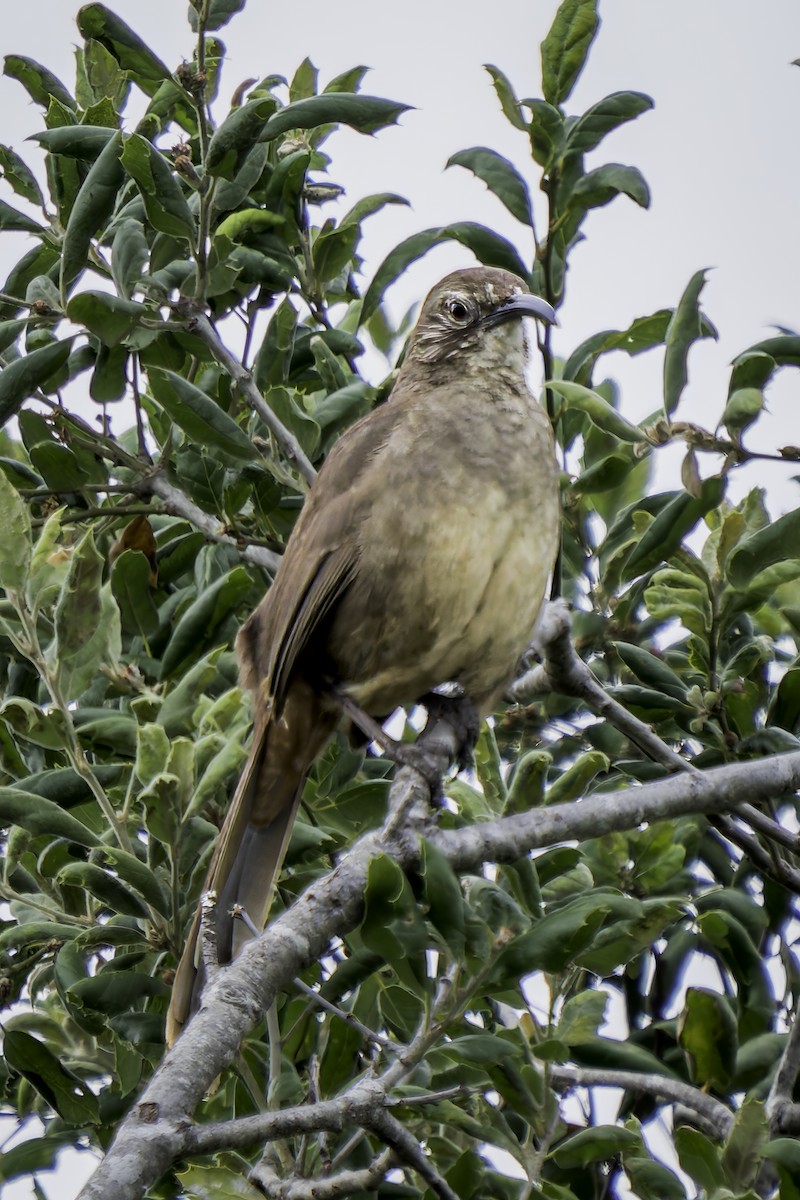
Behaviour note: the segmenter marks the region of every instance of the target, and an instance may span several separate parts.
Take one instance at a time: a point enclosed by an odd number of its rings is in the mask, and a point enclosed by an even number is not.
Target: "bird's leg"
[[[473,764],[474,749],[480,732],[481,720],[469,696],[462,692],[443,693],[437,692],[429,692],[418,701],[427,710],[429,727],[440,719],[447,721],[455,733],[459,747],[457,762],[458,770],[465,770]]]
[[[368,739],[378,744],[387,756],[399,765],[408,766],[418,771],[430,786],[432,795],[438,792],[441,786],[441,779],[439,771],[425,751],[414,745],[400,742],[388,735],[379,722],[364,710],[349,696],[342,689],[334,688],[333,694],[342,711],[346,714]]]

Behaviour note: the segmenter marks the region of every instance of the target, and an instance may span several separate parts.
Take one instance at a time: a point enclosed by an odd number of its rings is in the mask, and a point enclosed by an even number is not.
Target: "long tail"
[[[265,927],[277,880],[291,834],[307,772],[335,726],[336,715],[305,687],[292,689],[279,719],[268,719],[256,728],[253,746],[238,783],[209,868],[203,893],[213,890],[217,893],[216,916],[217,953],[220,962],[229,962],[252,935],[242,921],[233,919],[229,913],[235,904],[241,906],[257,929]],[[199,943],[200,911],[195,914],[175,977],[166,1026],[167,1045],[172,1045],[198,1004],[203,982]]]

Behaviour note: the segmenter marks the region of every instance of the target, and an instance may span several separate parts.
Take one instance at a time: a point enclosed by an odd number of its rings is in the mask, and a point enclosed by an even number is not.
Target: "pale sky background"
[[[703,341],[690,355],[690,385],[676,417],[715,426],[725,402],[730,359],[780,326],[800,329],[798,202],[800,195],[800,68],[789,64],[800,55],[800,6],[796,0],[600,0],[601,30],[568,109],[576,115],[613,90],[640,90],[654,97],[656,108],[610,136],[588,161],[592,167],[611,160],[640,167],[652,190],[652,206],[645,212],[624,197],[590,215],[584,227],[588,240],[574,252],[555,350],[564,357],[583,339],[601,328],[624,328],[636,317],[675,304],[696,269],[713,267],[703,298],[703,308],[720,331],[720,342]],[[414,105],[397,126],[368,139],[343,129],[325,145],[334,158],[331,179],[345,186],[347,206],[366,193],[394,191],[409,197],[411,209],[391,208],[368,221],[363,250],[366,280],[395,243],[421,229],[457,220],[479,220],[514,240],[526,260],[531,252],[524,228],[465,169],[442,170],[452,152],[479,144],[508,156],[536,187],[525,136],[511,129],[501,113],[483,62],[499,65],[522,97],[540,95],[539,46],[557,10],[556,0],[497,0],[493,3],[404,0],[402,7],[362,0],[304,0],[303,6],[249,0],[246,8],[221,34],[229,53],[216,113],[220,120],[238,83],[273,72],[289,77],[307,54],[319,68],[322,82],[360,62],[371,66],[363,91]],[[0,52],[32,56],[73,87],[74,0],[45,0],[24,4],[4,0]],[[184,0],[109,0],[108,4],[172,67],[193,53]],[[622,355],[607,356],[605,366],[623,385],[622,411],[639,421],[660,404],[660,356],[655,351],[631,361]],[[762,451],[800,442],[800,376],[786,369],[769,391],[770,420],[754,442]],[[18,82],[0,77],[0,139],[35,163],[38,151],[23,139],[41,128],[41,117]],[[472,263],[468,251],[452,245],[431,251],[388,295],[398,315],[450,269]],[[768,484],[773,515],[798,504],[797,464],[759,464],[739,473],[731,494],[738,497],[749,487]],[[73,1171],[39,1179],[48,1197],[71,1200],[83,1175],[84,1158]],[[681,455],[659,453],[658,481],[662,488],[679,486],[676,467]],[[3,1193],[10,1200],[29,1200],[31,1187],[21,1183]],[[0,276],[14,262],[0,251]],[[18,203],[5,184],[0,184],[1,198]]]

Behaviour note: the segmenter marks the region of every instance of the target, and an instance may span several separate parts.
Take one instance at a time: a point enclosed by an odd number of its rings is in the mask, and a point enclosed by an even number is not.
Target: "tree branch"
[[[792,1100],[795,1086],[800,1070],[800,1021],[796,1011],[765,1105],[772,1136],[797,1131],[800,1114],[800,1105],[794,1104]]]
[[[404,869],[419,867],[421,833],[429,838],[457,870],[475,869],[485,861],[514,862],[528,850],[638,827],[643,823],[682,815],[731,811],[744,801],[758,802],[788,794],[800,787],[800,751],[767,759],[674,776],[653,782],[455,830],[437,831],[430,822],[421,823],[418,814],[429,802],[429,789],[422,776],[409,766],[398,772],[386,828],[362,837],[327,878],[317,881],[256,940],[249,943],[233,963],[221,971],[204,995],[203,1005],[151,1079],[141,1099],[120,1127],[116,1140],[81,1195],[84,1200],[100,1200],[112,1192],[118,1200],[138,1200],[163,1174],[183,1150],[186,1124],[209,1084],[236,1056],[241,1042],[281,990],[290,988],[292,979],[323,955],[331,939],[352,929],[360,919],[369,863],[376,854],[390,854]],[[278,1122],[284,1114],[275,1113],[268,1116]],[[444,771],[448,755],[440,759]]]
[[[544,694],[555,692],[582,700],[595,712],[606,719],[650,758],[670,771],[692,771],[697,770],[668,745],[645,723],[632,714],[607,693],[575,650],[571,640],[571,621],[566,603],[559,600],[546,605],[537,631],[535,646],[544,660],[510,685],[506,694],[512,702],[524,703]]]
[[[734,1123],[734,1116],[724,1104],[694,1086],[673,1078],[652,1073],[643,1073],[621,1070],[592,1069],[557,1065],[551,1065],[550,1070],[550,1081],[557,1090],[564,1091],[574,1087],[616,1087],[681,1105],[699,1116],[713,1131],[713,1135],[721,1141],[729,1135]]]
[[[259,416],[270,431],[285,455],[309,484],[315,479],[316,471],[295,437],[279,419],[267,403],[256,386],[251,375],[222,342],[205,313],[187,308],[184,301],[177,311],[186,318],[188,328],[205,342],[219,364],[225,368],[249,406]]]
[[[132,484],[130,489],[138,494],[150,494],[158,496],[162,501],[166,511],[173,515],[182,517],[198,529],[208,540],[233,546],[243,559],[274,574],[281,560],[279,555],[265,547],[252,545],[240,546],[235,537],[227,533],[221,522],[203,510],[168,480],[161,470],[155,470]]]

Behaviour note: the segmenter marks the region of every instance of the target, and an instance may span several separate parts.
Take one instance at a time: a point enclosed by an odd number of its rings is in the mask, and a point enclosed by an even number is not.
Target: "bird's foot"
[[[419,703],[425,708],[428,714],[427,727],[431,727],[439,720],[444,720],[449,724],[455,733],[459,749],[455,760],[460,771],[472,767],[475,746],[479,735],[481,723],[480,718],[470,698],[464,693],[448,693],[430,692],[420,699]]]
[[[413,744],[398,741],[386,733],[379,721],[368,714],[350,697],[344,692],[336,690],[335,694],[337,701],[344,712],[362,733],[368,741],[376,743],[387,757],[399,765],[411,767],[419,772],[430,786],[433,794],[441,789],[441,774],[431,757],[424,749]]]

